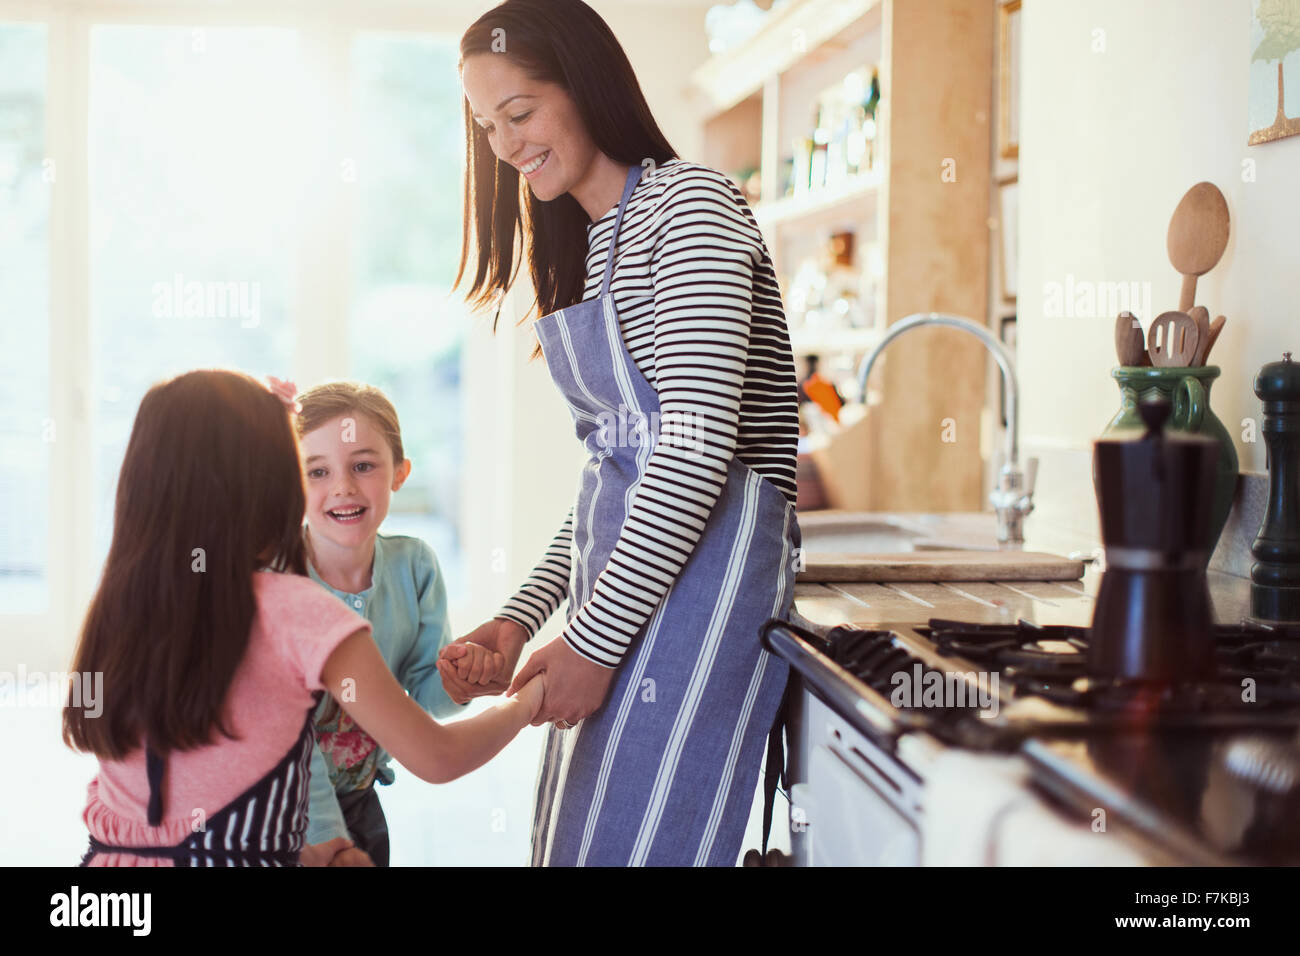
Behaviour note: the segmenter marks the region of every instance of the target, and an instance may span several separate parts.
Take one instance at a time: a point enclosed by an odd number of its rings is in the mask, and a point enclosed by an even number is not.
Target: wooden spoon
[[[1219,315],[1209,326],[1208,338],[1208,342],[1202,349],[1202,360],[1201,364],[1205,364],[1208,360],[1209,353],[1216,341],[1226,321],[1226,316]]]
[[[1121,366],[1151,366],[1151,359],[1147,351],[1143,332],[1137,319],[1129,310],[1119,313],[1116,322],[1115,333],[1116,351]]]
[[[1148,333],[1148,351],[1154,365],[1158,367],[1185,367],[1190,365],[1195,356],[1199,343],[1199,335],[1196,323],[1185,312],[1170,311],[1161,314],[1152,323]]]
[[[1195,306],[1187,313],[1196,325],[1198,345],[1195,355],[1191,364],[1197,366],[1204,366],[1204,358],[1210,343],[1209,335],[1210,323],[1208,311],[1204,306]]]
[[[1229,233],[1229,213],[1225,199],[1217,187],[1207,181],[1192,186],[1178,204],[1171,219],[1167,235],[1167,249],[1170,262],[1184,278],[1179,303],[1179,311],[1188,312],[1194,304],[1197,277],[1206,273],[1218,263],[1226,246]]]

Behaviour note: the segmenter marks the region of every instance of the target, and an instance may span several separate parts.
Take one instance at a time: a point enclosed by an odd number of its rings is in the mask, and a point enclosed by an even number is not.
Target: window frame
[[[49,241],[49,405],[58,436],[51,446],[46,611],[40,614],[0,614],[5,637],[0,641],[0,663],[17,653],[30,668],[55,669],[67,665],[100,570],[87,538],[94,525],[93,469],[86,467],[84,450],[92,447],[91,397],[87,386],[92,380],[90,296],[89,76],[92,29],[100,25],[217,28],[279,27],[296,30],[302,61],[311,78],[346,112],[350,97],[350,54],[354,38],[363,32],[459,37],[473,12],[463,7],[376,0],[362,4],[341,0],[236,0],[216,6],[193,0],[0,0],[0,23],[40,22],[47,26],[45,157],[54,161],[55,179],[51,195]],[[323,201],[299,232],[292,317],[296,331],[304,330],[303,316],[311,316],[311,335],[295,334],[292,373],[302,381],[318,380],[348,368],[348,335],[352,304],[351,193],[341,189],[321,189]],[[323,148],[347,157],[348,123],[325,119],[313,132]],[[465,610],[464,602],[451,595],[453,619]]]

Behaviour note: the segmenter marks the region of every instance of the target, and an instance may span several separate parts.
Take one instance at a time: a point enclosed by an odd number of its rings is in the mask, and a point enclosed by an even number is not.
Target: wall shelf
[[[874,219],[873,203],[881,182],[881,176],[877,170],[870,173],[853,176],[839,185],[812,190],[805,193],[759,203],[753,210],[759,225],[766,229],[784,226],[816,226],[852,215],[864,221],[869,215]]]
[[[762,89],[766,81],[794,67],[817,59],[879,25],[883,0],[805,0],[791,4],[772,16],[757,33],[742,45],[711,58],[692,74],[692,85],[707,98],[715,113],[721,113]]]
[[[982,318],[988,315],[989,199],[991,188],[995,0],[796,0],[772,16],[750,40],[709,60],[691,75],[691,90],[702,99],[703,161],[733,176],[758,168],[762,191],[753,213],[764,234],[791,317],[792,348],[798,355],[825,354],[842,368],[847,355],[860,356],[876,344],[890,324],[911,313],[937,311]],[[838,507],[893,511],[980,511],[984,478],[979,425],[987,402],[987,357],[978,341],[953,330],[921,330],[896,340],[873,380],[883,400],[867,417],[888,422],[888,452],[875,446],[849,458],[868,472],[840,484],[863,495]],[[815,123],[813,108],[820,93],[863,69],[875,68],[880,84],[870,169],[830,187],[784,196],[783,169]],[[788,303],[793,277],[802,262],[822,256],[832,232],[853,231],[855,267],[864,271],[863,296],[874,286],[876,327],[820,333],[802,330]],[[940,441],[940,422],[955,420],[960,441]],[[955,180],[943,174],[948,165],[960,171]]]

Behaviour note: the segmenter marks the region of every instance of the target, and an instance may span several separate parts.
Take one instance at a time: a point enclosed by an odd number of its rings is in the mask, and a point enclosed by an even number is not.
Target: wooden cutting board
[[[862,555],[829,553],[804,555],[805,567],[797,576],[799,582],[967,581],[1076,580],[1083,576],[1084,562],[1046,553],[1016,551],[924,550],[904,553]]]

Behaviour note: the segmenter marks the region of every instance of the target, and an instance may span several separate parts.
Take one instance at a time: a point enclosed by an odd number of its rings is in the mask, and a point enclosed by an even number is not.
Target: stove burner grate
[[[1020,696],[1037,695],[1054,703],[1093,712],[1182,717],[1300,707],[1300,626],[1243,622],[1238,625],[1217,625],[1214,630],[1218,671],[1214,679],[1177,685],[1138,681],[1098,679],[1087,675],[1089,628],[1064,625],[1039,625],[1021,620],[1014,623],[972,623],[932,617],[928,624],[914,629],[934,644],[936,650],[1000,672]]]

